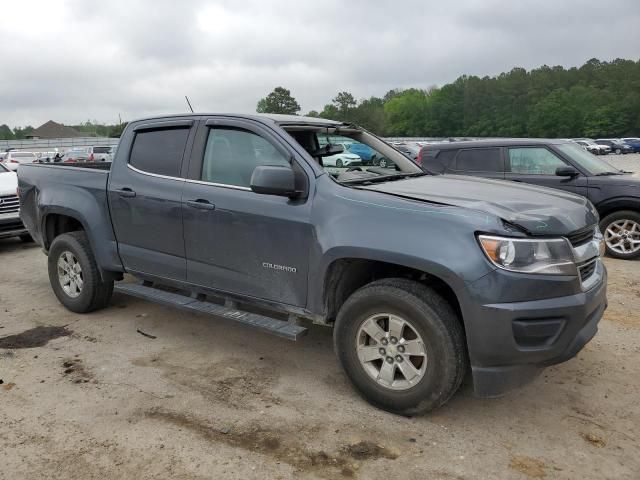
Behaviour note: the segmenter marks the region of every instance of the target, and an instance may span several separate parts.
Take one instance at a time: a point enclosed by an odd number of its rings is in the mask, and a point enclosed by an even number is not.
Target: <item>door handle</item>
[[[116,189],[115,192],[118,193],[121,197],[130,198],[136,197],[136,192],[131,189],[131,188],[126,187],[121,189]]]
[[[196,200],[189,200],[185,203],[190,207],[204,210],[213,210],[215,209],[215,205],[211,203],[207,200],[202,199],[198,199]]]

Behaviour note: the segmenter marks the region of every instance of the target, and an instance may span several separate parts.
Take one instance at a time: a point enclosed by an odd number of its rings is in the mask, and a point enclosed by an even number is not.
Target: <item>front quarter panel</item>
[[[387,194],[350,188],[338,185],[325,175],[318,178],[317,194],[314,199],[312,224],[316,227],[317,244],[315,252],[311,252],[310,273],[309,309],[315,313],[323,313],[324,279],[331,264],[338,259],[357,258],[393,263],[426,272],[443,280],[458,294],[464,294],[465,282],[473,282],[495,269],[484,256],[476,239],[476,231],[504,234],[505,230],[499,218],[479,211],[418,201],[411,201]]]

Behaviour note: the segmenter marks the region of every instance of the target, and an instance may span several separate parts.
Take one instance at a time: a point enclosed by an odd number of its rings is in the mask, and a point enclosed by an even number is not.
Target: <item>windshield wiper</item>
[[[603,172],[595,174],[595,176],[608,176],[617,175],[621,175],[628,172],[619,171],[619,172],[606,171],[608,172]],[[630,173],[629,171],[628,173]]]
[[[382,175],[378,177],[370,177],[357,179],[347,180],[339,182],[345,184],[373,183],[387,181],[391,181],[409,178],[423,176],[428,175],[423,172],[417,172],[415,173],[403,173],[387,175]]]

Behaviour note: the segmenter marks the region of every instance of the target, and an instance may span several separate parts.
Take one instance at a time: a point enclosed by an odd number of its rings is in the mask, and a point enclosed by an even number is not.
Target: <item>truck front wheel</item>
[[[345,372],[361,395],[372,404],[387,411],[404,415],[416,415],[435,409],[447,402],[459,387],[466,371],[467,361],[463,329],[455,313],[447,301],[430,288],[417,282],[405,279],[383,279],[364,286],[349,297],[339,311],[334,330],[334,347]]]
[[[59,301],[68,309],[77,313],[86,313],[106,307],[110,300],[113,290],[113,281],[103,281],[101,277],[90,245],[85,233],[81,231],[77,231],[63,234],[55,238],[50,248],[48,258],[48,272],[51,285],[54,292]]]

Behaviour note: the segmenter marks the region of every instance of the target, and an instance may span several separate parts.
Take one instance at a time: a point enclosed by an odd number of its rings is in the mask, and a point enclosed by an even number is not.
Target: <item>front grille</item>
[[[590,241],[593,239],[595,231],[595,227],[592,226],[572,233],[566,236],[574,247],[581,245]]]
[[[589,262],[578,267],[579,268],[580,278],[583,283],[595,273],[596,267],[597,259]]]
[[[0,233],[10,232],[13,231],[22,230],[25,228],[20,220],[15,220],[17,221],[13,221],[5,223],[0,223]]]
[[[19,212],[19,198],[15,195],[11,195],[7,196],[0,196],[0,214],[6,213]]]

